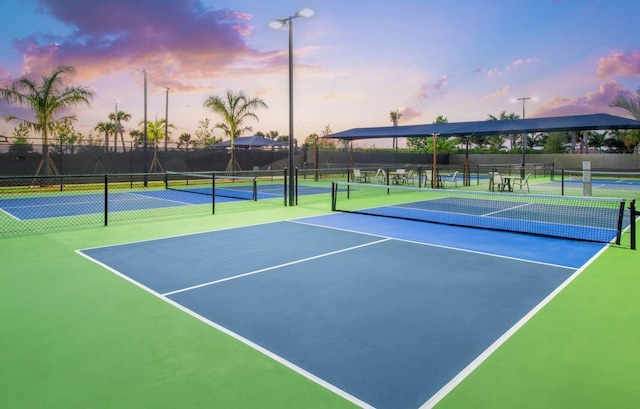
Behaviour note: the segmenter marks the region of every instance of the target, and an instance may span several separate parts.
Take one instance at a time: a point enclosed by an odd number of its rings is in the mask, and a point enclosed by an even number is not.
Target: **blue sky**
[[[229,89],[264,99],[270,109],[259,111],[260,122],[251,123],[255,131],[288,133],[288,32],[267,27],[272,20],[287,17],[307,6],[316,12],[311,18],[294,20],[295,75],[295,138],[301,143],[310,133],[321,133],[327,125],[335,132],[356,127],[391,125],[389,113],[398,109],[402,116],[399,124],[431,123],[440,114],[453,122],[485,119],[502,111],[522,114],[521,96],[534,98],[526,102],[526,117],[605,112],[625,116],[625,112],[607,106],[618,93],[633,94],[640,84],[639,2],[614,0],[486,0],[482,1],[410,0],[381,1],[347,0],[273,1],[251,0],[117,0],[98,2],[79,0],[4,0],[0,6],[0,85],[5,86],[21,75],[40,75],[59,63],[75,66],[78,72],[72,82],[90,87],[97,95],[89,108],[78,108],[76,128],[86,135],[113,110],[115,106],[134,115],[126,130],[134,129],[143,117],[143,69],[148,73],[148,117],[164,119],[166,90],[169,86],[169,121],[176,126],[172,139],[184,132],[194,133],[200,119],[219,120],[201,106],[209,94],[221,95]],[[29,113],[1,103],[0,116]],[[14,124],[1,122],[0,134],[11,135]]]

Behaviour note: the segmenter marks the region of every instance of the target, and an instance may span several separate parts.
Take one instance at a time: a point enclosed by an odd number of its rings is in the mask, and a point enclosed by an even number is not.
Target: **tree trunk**
[[[51,175],[51,168],[49,152],[49,148],[48,143],[44,143],[43,146],[43,159],[44,175]]]

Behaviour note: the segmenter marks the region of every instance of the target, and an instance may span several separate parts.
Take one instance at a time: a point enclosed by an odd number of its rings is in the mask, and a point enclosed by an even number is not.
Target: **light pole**
[[[294,162],[294,144],[293,109],[293,34],[292,21],[294,18],[305,17],[309,17],[315,14],[313,10],[306,8],[297,12],[292,16],[282,19],[275,20],[270,23],[269,27],[277,29],[282,27],[288,24],[289,32],[289,48],[288,52],[289,56],[289,159],[289,206],[295,206],[295,199]]]
[[[167,152],[168,132],[168,109],[169,93],[169,89],[170,88],[166,87],[166,92],[165,121],[165,130],[164,147],[164,151]]]
[[[144,77],[144,123],[143,134],[144,140],[143,138],[144,143],[143,150],[143,159],[144,165],[143,163],[144,181],[144,187],[147,187],[148,185],[147,151],[148,137],[147,133],[148,129],[147,114],[147,71],[143,71]]]
[[[525,173],[525,158],[526,154],[527,138],[527,134],[523,132],[522,141],[522,158],[521,177],[523,177],[524,179]],[[520,97],[522,98],[517,98],[518,101],[522,101],[522,119],[525,119],[525,101],[533,99],[530,97]]]

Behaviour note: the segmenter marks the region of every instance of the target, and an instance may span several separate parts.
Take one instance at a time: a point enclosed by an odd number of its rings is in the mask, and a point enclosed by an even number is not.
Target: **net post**
[[[637,215],[635,203],[636,201],[634,198],[630,203],[630,219],[631,217],[630,224],[630,247],[632,250],[636,250],[636,219]]]
[[[252,181],[252,196],[254,201],[257,201],[258,199],[258,192],[257,183],[257,179],[255,176]]]
[[[564,196],[564,183],[565,179],[564,170],[563,168],[561,171],[561,196]]]
[[[283,170],[284,176],[284,206],[287,207],[287,205],[288,199],[287,201],[288,195],[288,172],[286,166]]]
[[[588,197],[592,196],[592,184],[591,165],[591,161],[583,161],[582,169],[583,173],[583,196]]]
[[[212,190],[211,194],[212,204],[212,214],[215,214],[215,181],[216,179],[215,174],[213,174],[211,175],[212,181]]]
[[[294,182],[295,188],[295,204],[297,207],[298,203],[298,178],[299,170],[296,166],[295,173],[295,184]]]
[[[625,200],[622,200],[620,204],[618,218],[617,226],[616,239],[615,243],[620,246],[621,240],[622,228],[625,209]]]
[[[332,191],[331,199],[332,197],[331,204],[331,209],[332,211],[336,211],[336,202],[337,190],[337,186],[336,182],[332,181],[332,186],[331,193]]]
[[[284,204],[285,208],[287,205],[287,174],[286,167],[283,172],[284,174],[283,180],[284,182],[283,188]]]
[[[104,176],[104,226],[108,226],[108,174],[105,173]]]
[[[165,190],[166,189],[168,189],[168,174],[165,170],[164,177]]]

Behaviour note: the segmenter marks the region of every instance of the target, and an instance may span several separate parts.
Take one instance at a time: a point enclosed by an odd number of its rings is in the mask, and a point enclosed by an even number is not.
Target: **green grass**
[[[76,249],[187,233],[290,217],[292,212],[279,211],[249,212],[225,219],[213,216],[164,222],[90,229],[2,239],[3,268],[0,274],[0,327],[0,368],[0,400],[5,408],[148,408],[207,407],[236,408],[259,407],[342,408],[353,407],[348,402],[256,351],[201,322],[75,253]]]
[[[640,399],[640,362],[638,313],[640,309],[640,276],[638,268],[640,257],[637,251],[619,248],[610,248],[581,273],[577,278],[438,405],[439,409],[464,408],[636,408]]]
[[[328,213],[329,197],[319,195],[292,209],[283,207],[180,218],[0,238],[1,267],[0,274],[0,400],[2,407],[23,409],[122,408],[350,408],[352,404],[271,359],[185,313],[75,253],[79,249]],[[441,402],[437,408],[633,408],[640,398],[640,365],[638,312],[640,308],[640,252],[616,247],[610,248]],[[212,246],[212,251],[224,251],[224,246]],[[624,234],[623,247],[630,238]]]

